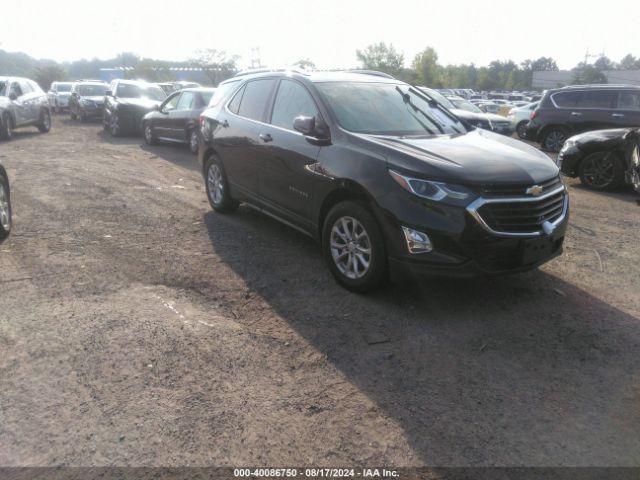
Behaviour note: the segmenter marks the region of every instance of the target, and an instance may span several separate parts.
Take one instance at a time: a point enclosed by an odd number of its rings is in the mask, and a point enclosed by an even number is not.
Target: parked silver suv
[[[60,113],[64,110],[69,108],[69,103],[73,82],[53,82],[47,95],[49,100],[49,103],[54,113]]]
[[[0,76],[0,139],[6,140],[12,138],[14,129],[29,126],[36,126],[41,132],[46,133],[51,129],[51,112],[47,96],[36,82],[25,78]]]

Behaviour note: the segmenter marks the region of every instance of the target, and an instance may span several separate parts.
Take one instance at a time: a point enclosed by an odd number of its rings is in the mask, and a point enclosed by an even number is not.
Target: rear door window
[[[569,108],[576,107],[577,103],[581,96],[582,92],[561,92],[553,95],[552,99],[555,104],[559,107],[564,108]]]
[[[183,92],[177,105],[177,110],[183,111],[184,110],[190,110],[193,108],[194,100],[194,92]]]
[[[630,91],[620,91],[618,97],[617,108],[625,110],[633,110],[640,111],[640,92]]]
[[[244,89],[238,112],[238,115],[254,120],[263,121],[266,112],[266,108],[276,81],[273,79],[261,79],[248,82]]]
[[[613,108],[616,95],[616,92],[612,90],[597,90],[593,91],[584,91],[577,103],[577,108],[585,108],[608,109]]]

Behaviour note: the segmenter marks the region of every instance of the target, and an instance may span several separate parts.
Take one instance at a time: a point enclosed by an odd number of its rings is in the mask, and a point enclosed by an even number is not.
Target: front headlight
[[[640,146],[636,146],[633,151],[631,157],[631,163],[634,168],[640,168]]]
[[[568,150],[576,148],[577,143],[575,140],[569,139],[567,140],[566,140],[563,146],[562,151],[568,151]]]
[[[445,183],[418,179],[402,175],[394,170],[388,170],[391,177],[403,188],[411,193],[423,198],[435,201],[441,201],[447,198],[455,200],[465,200],[470,197],[470,192],[461,186],[447,184]]]

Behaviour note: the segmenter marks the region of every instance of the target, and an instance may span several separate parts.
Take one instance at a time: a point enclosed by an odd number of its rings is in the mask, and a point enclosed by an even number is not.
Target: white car
[[[534,102],[527,105],[521,107],[513,108],[509,111],[507,118],[510,120],[512,125],[517,133],[520,139],[524,139],[526,127],[534,110],[539,106],[539,102]]]
[[[54,113],[59,113],[68,108],[69,104],[69,98],[71,94],[72,82],[53,82],[47,94],[51,108]]]

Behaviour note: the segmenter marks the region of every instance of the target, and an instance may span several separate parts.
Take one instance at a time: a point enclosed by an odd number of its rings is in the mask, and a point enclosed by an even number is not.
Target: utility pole
[[[254,47],[252,48],[251,49],[251,61],[250,59],[251,68],[254,69],[260,68],[262,67],[261,63],[260,54],[260,47]]]

